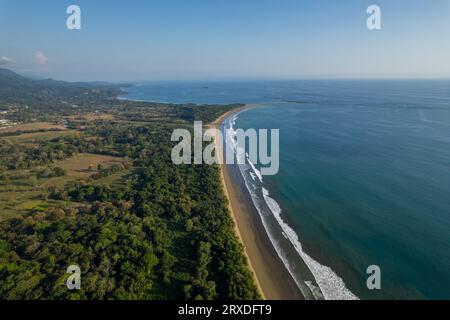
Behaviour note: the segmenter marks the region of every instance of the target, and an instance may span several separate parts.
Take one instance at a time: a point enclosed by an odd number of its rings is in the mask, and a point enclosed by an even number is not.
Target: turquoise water
[[[283,220],[295,231],[306,253],[323,266],[329,266],[352,293],[361,299],[395,298],[450,299],[450,81],[275,81],[212,83],[151,83],[130,88],[128,98],[166,102],[229,103],[233,102],[256,103],[261,107],[241,113],[236,120],[236,128],[280,128],[280,172],[275,176],[264,176],[264,186],[279,206]],[[368,290],[366,286],[366,270],[369,265],[378,265],[381,269],[381,290]]]

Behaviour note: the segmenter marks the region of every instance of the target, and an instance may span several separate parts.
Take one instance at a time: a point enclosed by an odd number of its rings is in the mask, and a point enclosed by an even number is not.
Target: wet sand
[[[229,208],[235,224],[237,234],[244,246],[249,266],[255,277],[257,285],[264,299],[273,300],[289,300],[304,299],[298,287],[277,254],[271,243],[265,230],[258,212],[254,206],[249,193],[244,184],[236,166],[223,164],[221,167],[221,175],[225,193],[229,201]],[[233,110],[225,114],[216,120],[211,126],[219,130],[224,120],[241,111],[253,107],[250,105]],[[223,150],[218,149],[219,156],[223,155]],[[216,136],[215,141],[221,138]]]

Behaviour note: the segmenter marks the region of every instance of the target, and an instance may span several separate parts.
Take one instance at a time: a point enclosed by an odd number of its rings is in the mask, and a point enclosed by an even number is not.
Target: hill
[[[35,106],[39,107],[43,101],[48,102],[47,106],[56,108],[62,104],[80,104],[87,103],[94,100],[114,98],[121,93],[119,85],[114,85],[94,83],[84,83],[80,82],[74,83],[59,81],[51,79],[39,80],[30,79],[22,76],[8,69],[0,69],[0,103],[19,104],[25,104],[29,106]]]

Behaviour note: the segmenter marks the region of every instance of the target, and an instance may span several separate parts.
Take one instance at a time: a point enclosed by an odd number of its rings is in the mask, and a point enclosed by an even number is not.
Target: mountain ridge
[[[9,69],[0,68],[0,102],[18,104],[25,104],[31,106],[37,103],[41,104],[43,101],[47,101],[51,105],[57,106],[60,103],[73,103],[88,102],[93,100],[112,99],[123,93],[120,88],[125,84],[87,83],[89,82],[68,82],[51,79],[36,80],[25,77]]]

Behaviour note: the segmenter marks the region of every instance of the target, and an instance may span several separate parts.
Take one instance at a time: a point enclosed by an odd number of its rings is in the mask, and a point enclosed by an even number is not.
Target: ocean
[[[450,299],[450,80],[281,80],[277,81],[189,82],[160,82],[142,83],[126,89],[128,99],[173,103],[248,103],[258,106],[228,119],[224,125],[233,128],[280,129],[280,170],[277,175],[254,179],[259,166],[243,165],[240,171],[273,245],[297,284],[307,298],[348,299]],[[367,286],[367,267],[377,265],[381,272],[381,289],[369,290]]]

